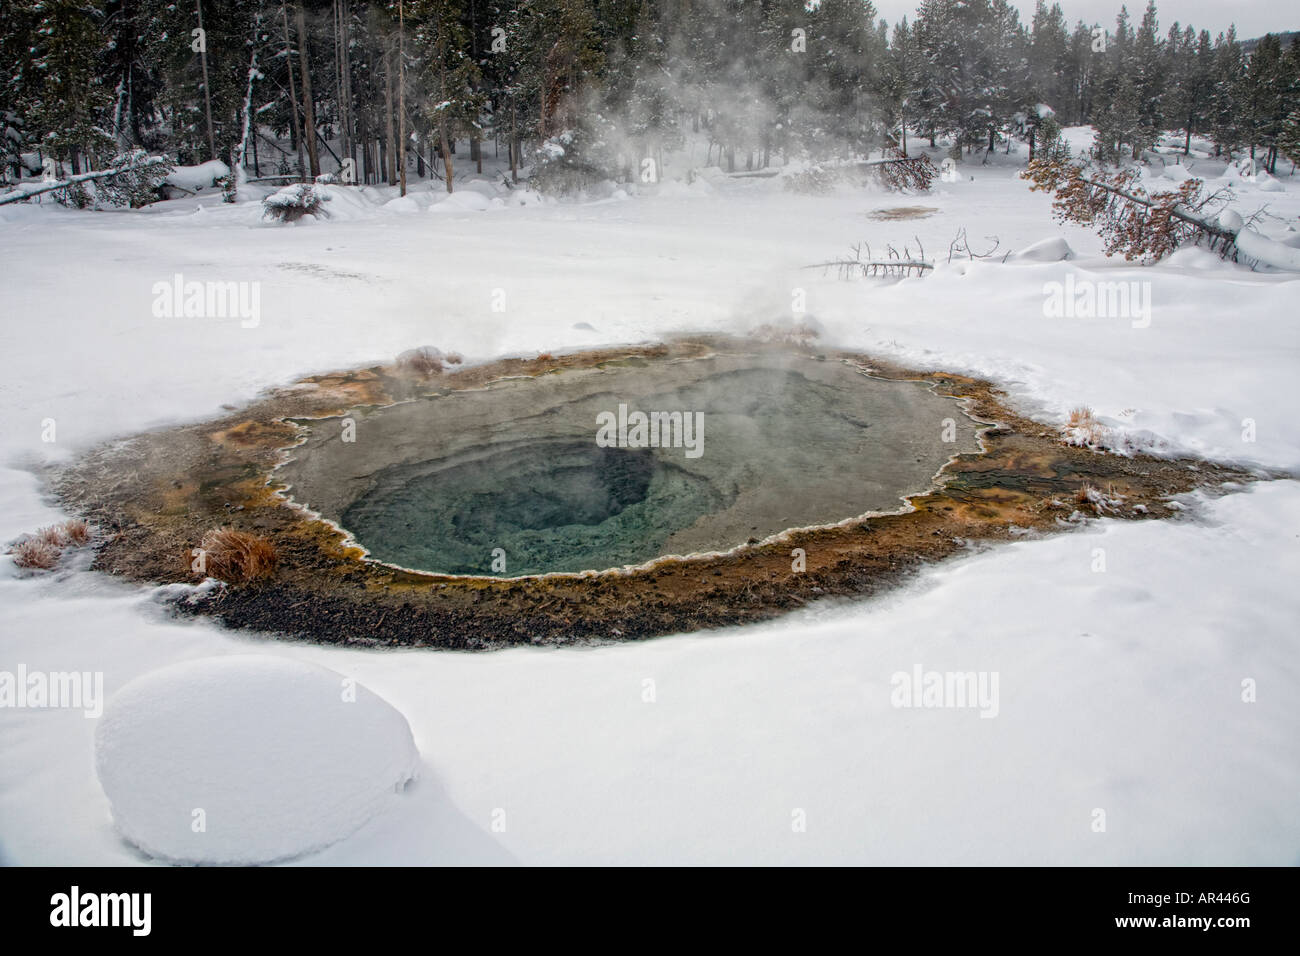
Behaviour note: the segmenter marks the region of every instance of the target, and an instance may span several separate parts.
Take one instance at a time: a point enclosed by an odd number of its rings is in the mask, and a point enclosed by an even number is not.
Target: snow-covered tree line
[[[408,173],[444,175],[451,189],[453,163],[479,164],[485,148],[509,159],[512,170],[533,162],[622,178],[692,141],[726,169],[755,169],[792,158],[860,157],[882,149],[906,155],[909,138],[951,142],[957,150],[990,149],[1016,135],[1034,141],[1047,104],[1059,124],[1094,124],[1102,159],[1141,155],[1164,129],[1208,137],[1222,154],[1249,152],[1272,170],[1279,155],[1300,155],[1300,46],[1267,35],[1247,54],[1231,29],[1216,36],[1176,23],[1161,31],[1153,1],[1135,25],[1124,8],[1112,26],[1067,22],[1061,6],[1040,1],[1029,24],[1007,0],[921,0],[916,16],[888,26],[868,0],[397,0],[369,3],[345,0],[7,0],[0,7],[0,162],[10,183],[51,160],[59,177],[102,168],[138,148],[188,165],[214,158],[262,175],[343,171],[359,182],[403,182]]]

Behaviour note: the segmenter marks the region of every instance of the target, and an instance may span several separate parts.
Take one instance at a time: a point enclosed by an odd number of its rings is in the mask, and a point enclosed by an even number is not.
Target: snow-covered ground
[[[595,649],[519,649],[492,653],[364,652],[277,642],[166,616],[157,593],[87,572],[77,552],[54,574],[31,578],[0,558],[0,670],[102,671],[108,695],[142,674],[183,660],[249,652],[295,658],[354,676],[407,717],[423,760],[422,778],[386,813],[305,863],[581,862],[1300,863],[1300,656],[1297,652],[1300,481],[1284,479],[1216,498],[1188,495],[1183,521],[1093,524],[1073,533],[986,550],[933,568],[882,600],[828,604],[760,626]],[[1051,221],[1049,200],[1016,178],[1015,155],[988,167],[969,162],[927,196],[854,191],[814,197],[784,193],[777,181],[714,176],[581,204],[503,200],[488,181],[450,201],[425,182],[402,202],[391,189],[332,190],[331,219],[281,226],[260,223],[260,204],[203,195],[132,212],[79,213],[53,207],[0,209],[0,350],[8,373],[0,383],[0,542],[59,518],[26,466],[162,423],[202,419],[303,374],[381,361],[426,343],[475,359],[644,341],[677,331],[746,331],[764,322],[789,321],[800,289],[826,343],[997,379],[1020,408],[1059,423],[1075,405],[1092,406],[1116,445],[1179,451],[1300,474],[1300,420],[1289,411],[1291,383],[1300,362],[1296,277],[1251,272],[1194,249],[1150,269],[1101,258],[1095,236]],[[93,765],[94,722],[77,710],[0,708],[0,856],[14,863],[122,863],[141,859],[114,833]],[[946,264],[925,280],[845,282],[802,266],[844,254],[853,243],[922,245],[942,262],[960,227],[977,253],[998,237],[996,257]],[[922,669],[997,674],[998,712],[894,707],[892,676]],[[260,319],[156,317],[153,285],[191,279],[260,283]],[[1124,281],[1148,308],[1100,318],[1049,315],[1049,288]],[[1300,181],[1237,181],[1240,212],[1268,205],[1265,233],[1294,242]],[[1075,251],[1067,262],[1000,257],[1058,235]],[[869,213],[896,206],[933,207],[926,217],[883,222]]]

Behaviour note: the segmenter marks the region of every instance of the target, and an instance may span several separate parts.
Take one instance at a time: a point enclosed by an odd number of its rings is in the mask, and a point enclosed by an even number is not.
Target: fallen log
[[[81,183],[111,178],[130,172],[154,166],[171,165],[165,157],[156,156],[110,169],[90,172],[75,175],[62,180],[43,182],[38,186],[20,183],[15,189],[0,195],[0,205],[24,201],[33,197]]]

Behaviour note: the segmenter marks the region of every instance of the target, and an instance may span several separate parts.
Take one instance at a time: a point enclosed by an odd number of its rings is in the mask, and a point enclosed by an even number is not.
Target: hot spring
[[[600,570],[642,564],[667,556],[729,551],[790,529],[828,525],[901,507],[903,497],[925,491],[952,455],[978,451],[977,425],[957,403],[919,382],[878,379],[851,362],[782,354],[728,355],[657,360],[638,357],[499,381],[477,389],[447,390],[395,405],[359,406],[333,418],[298,420],[306,435],[277,473],[292,500],[340,526],[375,560],[408,569],[444,574],[507,577]]]

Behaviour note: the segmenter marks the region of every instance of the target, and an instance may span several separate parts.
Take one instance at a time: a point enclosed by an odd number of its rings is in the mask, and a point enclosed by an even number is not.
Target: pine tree
[[[1134,73],[1134,94],[1136,98],[1136,122],[1132,128],[1130,144],[1133,158],[1138,158],[1142,152],[1155,144],[1164,125],[1165,77],[1163,67],[1164,48],[1158,33],[1158,22],[1155,0],[1149,0],[1142,21],[1135,34],[1131,67]]]
[[[40,0],[11,0],[21,17],[25,11],[31,18],[30,47],[24,59],[30,58],[32,71],[25,89],[23,117],[29,137],[62,166],[66,162],[74,175],[82,172],[83,165],[110,160],[116,146],[99,125],[100,116],[112,102],[112,92],[106,89],[96,67],[102,55],[104,42],[100,29],[103,19],[103,3],[90,0],[80,3],[47,3]]]
[[[1240,45],[1236,39],[1235,28],[1231,27],[1227,33],[1218,35],[1215,46],[1212,79],[1212,90],[1209,106],[1209,130],[1217,155],[1226,153],[1229,157],[1243,142],[1243,131],[1238,111],[1242,93],[1243,71],[1243,60]]]

